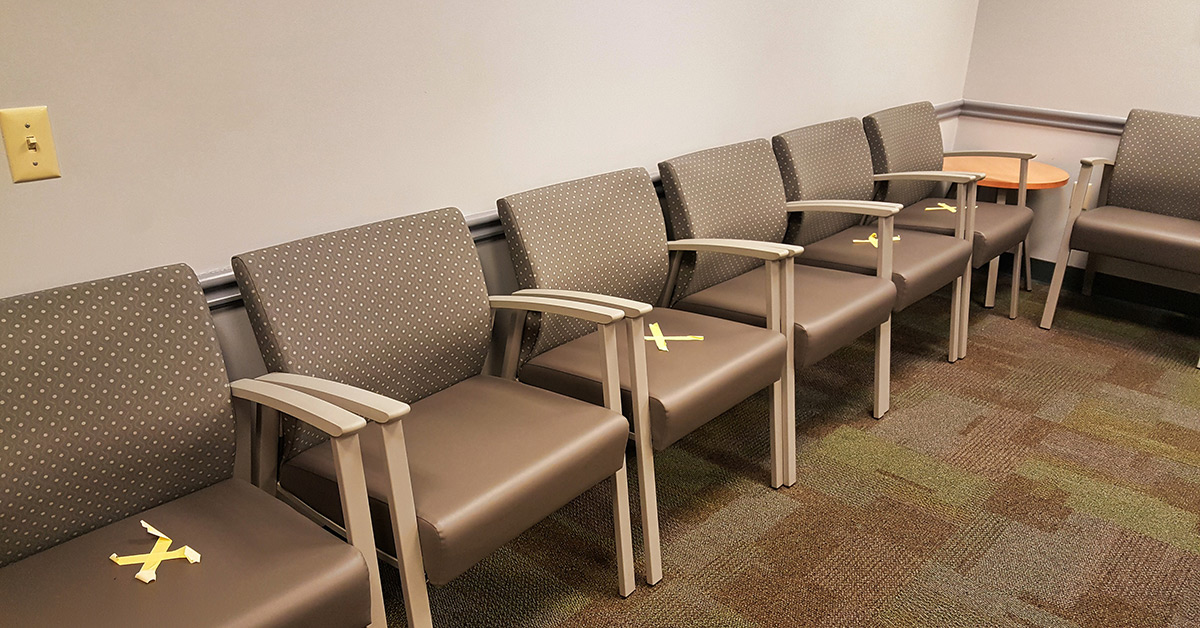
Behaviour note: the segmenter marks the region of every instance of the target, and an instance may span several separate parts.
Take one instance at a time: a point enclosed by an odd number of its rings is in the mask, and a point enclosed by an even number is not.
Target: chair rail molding
[[[963,116],[1012,122],[1118,136],[1123,132],[1126,120],[1122,117],[1086,113],[969,99],[960,99],[936,104],[934,110],[939,121],[958,118]],[[210,308],[240,304],[241,297],[232,269],[222,268],[201,274],[199,278]],[[474,241],[479,242],[503,236],[503,230],[496,210],[490,210],[466,215],[466,220]]]

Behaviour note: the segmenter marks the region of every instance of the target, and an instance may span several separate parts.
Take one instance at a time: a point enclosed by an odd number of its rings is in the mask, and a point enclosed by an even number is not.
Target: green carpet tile
[[[627,600],[617,596],[609,482],[589,491],[446,586],[429,588],[436,627],[513,626],[560,627],[661,626],[1123,626],[1200,625],[1200,369],[1200,326],[1196,319],[1065,293],[1052,332],[1037,328],[1047,287],[1022,294],[1021,316],[1008,320],[1007,284],[1003,281],[994,311],[972,306],[969,356],[955,365],[945,361],[949,295],[946,290],[894,316],[893,408],[882,421],[869,418],[874,336],[870,334],[798,376],[798,484],[783,490],[769,489],[766,393],[750,398],[656,457],[665,578],[653,588],[643,580],[638,512],[633,512],[639,587]],[[397,570],[382,567],[391,625],[405,625]],[[636,505],[636,468],[630,452],[631,497]]]

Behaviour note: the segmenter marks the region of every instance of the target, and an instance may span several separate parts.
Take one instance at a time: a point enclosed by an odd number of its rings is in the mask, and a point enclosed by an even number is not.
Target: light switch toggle
[[[10,109],[0,109],[0,129],[11,175],[14,183],[57,178],[61,175],[46,106],[36,106]]]

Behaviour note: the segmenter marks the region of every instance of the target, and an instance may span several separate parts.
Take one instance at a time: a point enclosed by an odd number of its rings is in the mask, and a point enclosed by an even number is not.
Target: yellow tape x
[[[944,210],[953,213],[957,213],[957,208],[944,202],[939,202],[937,206],[933,207],[926,207],[924,211],[933,211]]]
[[[643,337],[646,340],[653,340],[660,351],[669,351],[666,341],[699,341],[705,338],[697,335],[679,336],[664,336],[658,323],[650,323],[649,328],[652,335]]]
[[[857,239],[851,241],[854,243],[868,243],[877,249],[879,245],[877,233],[873,233],[866,239]],[[902,238],[898,235],[893,236],[893,241],[898,241]]]
[[[151,534],[158,538],[150,552],[146,554],[133,555],[121,557],[114,553],[108,557],[118,565],[127,565],[141,563],[141,568],[134,578],[146,583],[150,583],[156,579],[156,569],[162,561],[174,559],[187,559],[189,563],[200,563],[201,555],[187,545],[172,551],[168,551],[172,540],[144,521],[140,524]]]

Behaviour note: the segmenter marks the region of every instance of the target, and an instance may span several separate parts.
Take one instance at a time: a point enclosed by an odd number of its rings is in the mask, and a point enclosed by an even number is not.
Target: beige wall
[[[1200,3],[1193,0],[979,0],[976,28],[964,92],[965,98],[1124,117],[1131,108],[1149,108],[1200,116],[1200,13]]]
[[[660,158],[914,100],[949,101],[961,98],[975,16],[976,0],[741,2],[678,0],[655,2],[427,2],[206,1],[0,2],[0,27],[0,106],[49,105],[64,179],[16,185],[0,181],[0,296],[177,261],[189,262],[200,273],[227,266],[230,254],[297,237],[425,209],[455,204],[469,214],[494,211],[494,200],[505,193],[628,166],[653,167]]]
[[[1200,4],[1194,0],[980,0],[964,93],[964,98],[1078,112],[1125,117],[1131,108],[1146,108],[1200,115]],[[1114,157],[1118,136],[961,116],[954,142],[955,149],[989,148],[1033,151],[1043,161],[1064,168],[1075,181],[1083,157]],[[1065,222],[1069,188],[1031,193],[1029,202],[1036,214],[1030,237],[1032,256],[1045,260],[1054,260]],[[1121,273],[1148,280],[1164,274],[1159,269],[1150,274]],[[1071,264],[1080,265],[1086,257],[1075,253]]]

